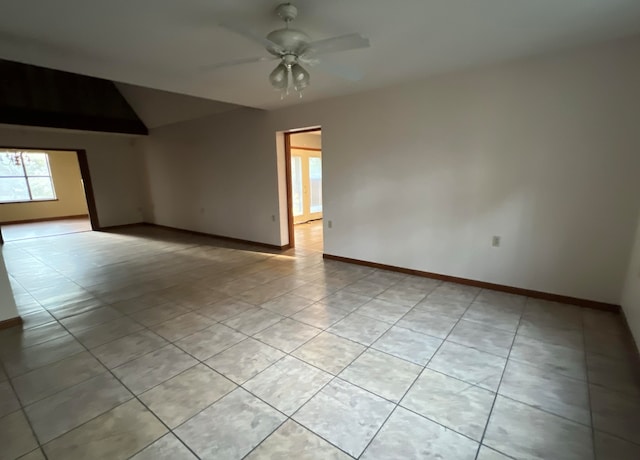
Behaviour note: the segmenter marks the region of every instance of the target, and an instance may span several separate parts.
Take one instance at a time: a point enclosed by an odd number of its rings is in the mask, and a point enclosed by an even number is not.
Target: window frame
[[[0,175],[0,180],[7,179],[23,178],[26,183],[29,196],[29,200],[3,201],[0,198],[0,206],[4,204],[20,204],[36,202],[43,202],[58,201],[49,159],[49,153],[42,151],[18,151],[20,159],[23,175],[19,176]],[[45,154],[47,169],[49,173],[48,175],[29,175],[27,172],[23,155],[26,154]],[[53,196],[52,198],[34,199],[29,180],[29,178],[46,178],[50,179]],[[12,152],[9,150],[0,151],[0,154]]]

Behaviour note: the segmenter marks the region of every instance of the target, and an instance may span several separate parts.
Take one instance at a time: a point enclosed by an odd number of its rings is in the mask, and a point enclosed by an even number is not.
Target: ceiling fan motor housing
[[[295,29],[284,28],[273,31],[267,35],[267,39],[279,46],[285,53],[273,48],[267,47],[267,50],[272,54],[276,56],[280,56],[284,54],[289,54],[300,55],[306,50],[311,40],[307,34],[299,30]]]

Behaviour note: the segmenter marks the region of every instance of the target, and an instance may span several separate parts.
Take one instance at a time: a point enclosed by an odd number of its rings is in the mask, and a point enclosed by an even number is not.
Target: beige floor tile
[[[539,410],[527,405],[498,396],[488,424],[483,443],[514,458],[524,458],[545,460],[551,458],[575,460],[593,459],[593,446],[590,428]]]
[[[348,313],[343,310],[325,305],[321,303],[316,303],[296,313],[292,318],[293,319],[318,328],[324,329],[329,327],[345,317]]]
[[[259,308],[255,308],[245,311],[224,321],[224,324],[245,334],[252,335],[261,331],[284,319],[284,317],[271,311]]]
[[[500,394],[546,411],[586,425],[591,425],[591,415],[589,405],[589,391],[586,382],[562,376],[558,374],[547,372],[541,369],[510,360],[507,365],[499,390]]]
[[[366,349],[363,345],[327,332],[323,332],[293,352],[293,355],[306,362],[312,365],[335,375],[339,373]]]
[[[318,393],[293,416],[294,420],[354,457],[358,457],[373,438],[393,409],[393,403],[339,379],[335,379]]]
[[[236,383],[241,384],[248,380],[284,356],[284,352],[251,338],[248,338],[243,341],[212,357],[204,363],[227,377]]]
[[[181,442],[173,434],[169,433],[159,439],[131,458],[131,460],[197,460],[197,457]]]
[[[2,359],[8,376],[13,377],[19,375],[65,358],[85,350],[82,346],[76,339],[69,335],[63,337],[48,341],[31,347],[18,350],[7,350],[7,354],[2,355]]]
[[[372,348],[376,349],[405,360],[421,365],[425,365],[431,358],[440,346],[443,340],[400,327],[395,326],[390,329],[373,344]]]
[[[420,304],[414,308],[398,321],[396,325],[420,333],[436,337],[442,339],[446,338],[459,320],[459,318],[448,314],[443,314],[439,312],[422,308]]]
[[[176,345],[199,360],[205,360],[214,355],[221,352],[246,338],[246,336],[222,324],[214,324],[213,326],[188,336],[176,342]]]
[[[142,330],[144,326],[127,317],[123,317],[107,322],[92,328],[79,331],[74,334],[78,341],[86,347],[91,349],[120,338]]]
[[[32,371],[15,378],[13,382],[19,397],[23,404],[27,405],[65,389],[107,371],[105,367],[88,352],[81,352],[70,357]]]
[[[492,391],[497,391],[506,363],[506,359],[492,354],[446,341],[431,360],[427,367],[431,369]]]
[[[90,310],[86,312],[64,318],[60,320],[61,324],[72,333],[75,333],[83,330],[92,328],[113,320],[120,318],[122,314],[113,308],[105,306]]]
[[[268,301],[262,304],[261,307],[268,310],[283,316],[290,316],[311,305],[314,301],[309,299],[289,293]]]
[[[196,312],[215,321],[223,321],[239,314],[247,310],[255,308],[254,305],[231,298],[216,302],[200,309],[196,310]]]
[[[320,333],[322,330],[291,319],[287,318],[254,335],[253,337],[271,346],[281,350],[287,353],[291,352]]]
[[[196,365],[198,361],[172,344],[164,347],[133,360],[113,369],[114,375],[130,390],[135,394],[139,394],[171,378],[187,369]]]
[[[391,324],[354,313],[352,313],[329,328],[328,331],[334,334],[362,344],[368,346],[374,342],[390,328]]]
[[[167,341],[149,330],[142,330],[100,346],[92,350],[92,353],[106,366],[111,369],[137,358],[166,345]]]
[[[20,402],[15,394],[10,382],[8,380],[0,383],[0,417],[2,417],[19,409],[20,409]]]
[[[367,448],[361,458],[364,460],[394,458],[437,458],[455,460],[474,460],[478,447],[477,443],[437,424],[432,421],[399,407],[394,412]]]
[[[128,458],[165,434],[167,430],[157,419],[136,400],[131,400],[92,420],[45,445],[44,450],[49,460],[82,460],[90,458],[94,460],[116,460]]]
[[[138,311],[130,315],[132,319],[148,327],[159,324],[189,312],[189,309],[177,304],[172,303],[168,303],[162,305]]]
[[[192,449],[200,458],[213,458],[222,460],[242,458],[274,431],[287,418],[280,413],[241,388],[238,388],[175,430],[176,435]]]
[[[46,460],[46,459],[40,448],[38,448],[29,453],[25,455],[20,457],[19,460]]]
[[[381,352],[369,349],[362,354],[352,363],[339,374],[340,378],[365,389],[377,395],[394,402],[398,402],[421,372],[422,367]]]
[[[203,365],[195,366],[140,395],[141,401],[146,405],[162,420],[171,428],[175,428],[203,409],[210,405],[234,389],[237,386],[227,379]]]
[[[37,402],[24,409],[41,444],[45,443],[95,417],[132,398],[132,394],[110,374],[105,373],[92,378]]]
[[[495,394],[489,391],[433,371],[426,368],[402,400],[401,406],[420,414],[455,431],[478,441],[481,439],[494,401]]]
[[[332,376],[293,357],[287,356],[251,379],[243,385],[243,387],[282,412],[288,415],[292,414],[326,384],[331,380]]]
[[[302,460],[348,460],[352,458],[346,454],[305,428],[290,419],[282,425],[245,458],[249,460],[284,460],[294,458]]]
[[[15,459],[34,450],[38,445],[27,420],[23,412],[19,410],[0,418],[0,446],[3,446],[0,450],[0,459],[4,460]]]

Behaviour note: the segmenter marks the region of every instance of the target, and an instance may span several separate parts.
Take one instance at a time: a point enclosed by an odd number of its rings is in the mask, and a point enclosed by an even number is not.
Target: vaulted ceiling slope
[[[200,67],[231,59],[265,55],[261,46],[216,25],[222,21],[239,22],[263,36],[282,25],[272,12],[279,0],[113,0],[106,2],[89,2],[85,0],[22,0],[3,3],[0,18],[0,58],[33,64],[153,88],[247,106],[270,109],[300,102],[295,98],[280,99],[266,79],[274,63],[260,63],[205,72]],[[522,56],[533,55],[640,33],[640,0],[404,0],[392,2],[387,0],[300,0],[295,2],[300,14],[295,26],[305,31],[315,40],[358,31],[371,39],[372,48],[341,53],[331,57],[333,64],[353,67],[364,72],[365,78],[357,83],[346,82],[312,69],[310,88],[305,92],[303,101],[315,100],[389,85],[425,76]]]
[[[241,106],[197,97],[121,83],[116,83],[116,87],[149,129],[203,117],[236,109]]]

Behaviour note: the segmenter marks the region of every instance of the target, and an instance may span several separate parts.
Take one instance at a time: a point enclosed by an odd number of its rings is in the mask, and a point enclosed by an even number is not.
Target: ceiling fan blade
[[[279,59],[276,57],[266,57],[241,58],[213,64],[201,66],[199,69],[202,71],[211,71],[219,69],[233,66],[253,63],[260,62],[269,61]]]
[[[282,48],[278,45],[270,40],[254,32],[236,24],[227,22],[223,22],[218,24],[219,26],[260,44],[265,47],[279,53],[283,52]]]
[[[303,55],[308,55],[310,56],[317,55],[350,50],[366,48],[370,47],[369,39],[357,33],[354,33],[321,40],[309,43],[309,44]]]
[[[361,71],[349,67],[323,61],[318,61],[313,65],[318,69],[332,75],[354,82],[362,80],[364,75]]]

